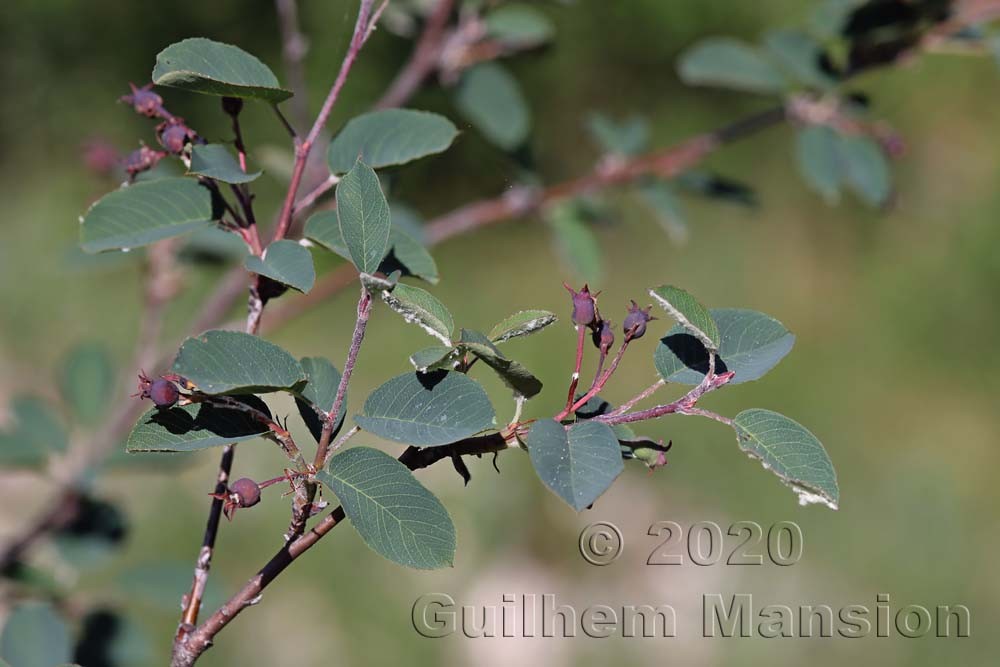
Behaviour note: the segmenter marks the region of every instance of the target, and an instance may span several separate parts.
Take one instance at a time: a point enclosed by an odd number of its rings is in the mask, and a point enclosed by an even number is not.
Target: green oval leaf
[[[212,179],[230,184],[240,184],[252,182],[258,178],[262,173],[261,171],[251,172],[245,172],[241,169],[238,161],[225,146],[218,144],[195,144],[192,150],[189,174],[204,176]]]
[[[239,409],[219,407],[204,403],[199,403],[162,410],[154,408],[145,413],[137,422],[128,436],[125,449],[129,452],[188,452],[245,441],[268,433],[269,429]],[[245,396],[238,399],[269,415],[270,411],[261,400],[253,396]]]
[[[485,18],[486,29],[488,36],[514,48],[522,49],[541,44],[551,39],[554,32],[554,27],[551,21],[543,14],[533,7],[523,4],[506,4],[488,13]]]
[[[394,218],[389,237],[389,251],[380,264],[378,270],[387,275],[398,269],[404,275],[417,277],[434,284],[440,281],[437,266],[433,258],[423,245],[409,233],[396,224]],[[336,211],[321,211],[308,218],[304,231],[304,236],[351,262],[351,256],[342,235]]]
[[[406,373],[388,381],[372,392],[365,403],[362,415],[356,416],[355,420],[361,428],[385,439],[417,446],[436,446],[448,444],[496,427],[495,413],[485,392],[479,384],[461,373],[439,371],[432,373]]]
[[[99,422],[113,393],[115,382],[113,365],[106,347],[98,343],[84,343],[78,345],[71,350],[63,362],[60,372],[60,389],[63,399],[80,423],[90,426]]]
[[[359,159],[374,169],[403,164],[430,155],[442,152],[449,147],[459,132],[447,118],[430,112],[407,109],[386,109],[363,114],[350,120],[330,144],[327,157],[331,173],[338,174],[348,172]]]
[[[367,545],[373,550],[389,560],[411,568],[430,569],[452,566],[456,547],[455,529],[447,511],[437,498],[418,481],[409,469],[397,460],[381,451],[366,447],[354,447],[334,456],[325,469],[315,476],[339,498],[346,515]]]
[[[757,380],[778,364],[792,348],[795,338],[778,320],[757,311],[742,309],[711,309],[711,316],[718,326],[721,340],[716,365],[716,373],[731,371],[736,374],[728,384],[736,384]],[[708,368],[708,353],[704,345],[681,326],[676,324],[660,341],[654,353],[654,363],[662,378],[668,382],[691,385],[699,384]]]
[[[544,484],[578,512],[588,507],[607,490],[623,469],[621,448],[611,428],[604,423],[591,421],[579,422],[568,429],[551,418],[536,421],[527,434],[527,448],[533,467]]]
[[[719,345],[719,333],[717,325],[709,311],[689,293],[682,289],[672,286],[667,285],[649,290],[650,295],[662,307],[681,325],[711,350],[717,350]]]
[[[713,86],[760,93],[774,93],[783,91],[788,83],[782,74],[759,50],[736,39],[725,37],[712,37],[700,41],[681,55],[678,68],[679,77],[688,84]]]
[[[391,225],[389,208],[374,170],[359,160],[338,184],[336,193],[337,216],[340,234],[351,259],[360,272],[371,274],[377,270],[388,250]]]
[[[511,315],[495,325],[488,334],[489,339],[496,344],[500,344],[515,338],[529,335],[538,331],[557,321],[557,316],[549,311],[541,310],[524,310]]]
[[[307,384],[296,398],[298,411],[315,439],[320,440],[324,420],[334,404],[341,379],[341,372],[327,359],[320,357],[305,357],[300,362],[308,378]],[[340,408],[334,433],[340,430],[346,411],[346,396]]]
[[[303,293],[308,293],[312,288],[315,282],[315,270],[311,253],[304,247],[297,242],[289,240],[280,240],[271,243],[265,250],[263,258],[248,254],[244,261],[245,268],[249,271],[272,279]]]
[[[865,136],[840,136],[839,152],[845,172],[846,183],[867,204],[874,207],[884,206],[892,193],[891,172],[884,152],[877,142]]]
[[[505,384],[515,395],[529,399],[540,393],[543,384],[521,364],[508,358],[483,334],[477,331],[462,329],[459,342],[457,348],[468,350],[494,370]]]
[[[69,662],[72,658],[72,640],[68,626],[51,605],[37,602],[26,602],[16,606],[8,617],[0,637],[0,657],[17,667],[48,667]]]
[[[800,173],[810,188],[820,194],[828,204],[835,204],[839,199],[841,186],[844,180],[838,149],[839,136],[831,127],[812,125],[798,131],[796,142],[796,155]]]
[[[429,371],[438,370],[451,370],[460,353],[460,351],[452,347],[446,346],[433,346],[419,350],[413,354],[408,358],[417,371],[424,373]]]
[[[590,283],[602,282],[604,270],[603,254],[598,240],[592,229],[582,217],[577,206],[571,202],[552,207],[546,213],[546,219],[554,233],[554,240],[557,252],[565,264],[581,279]]]
[[[211,191],[193,178],[171,177],[135,183],[105,195],[90,208],[82,219],[80,241],[84,252],[93,253],[116,249],[131,249],[198,229],[208,227],[212,221],[221,217],[221,211],[215,207]]]
[[[823,71],[820,65],[823,52],[822,45],[806,32],[794,30],[774,30],[765,35],[764,44],[770,54],[783,70],[792,76],[801,84],[815,88],[826,89],[835,85],[835,81]]]
[[[190,38],[169,46],[158,54],[152,74],[152,81],[156,84],[211,95],[259,99],[273,104],[292,97],[292,92],[281,88],[277,79],[271,70],[254,56],[237,47],[203,38]]]
[[[181,347],[171,370],[194,383],[200,392],[207,394],[217,394],[260,393],[293,389],[300,383],[306,380],[306,375],[299,363],[287,352],[278,346],[253,335],[235,331],[213,330],[186,340]]]
[[[51,405],[39,397],[22,395],[12,398],[10,409],[12,425],[9,430],[0,432],[0,464],[13,467],[38,467],[44,465],[50,453],[65,451],[69,440],[66,429],[59,416]]]
[[[801,505],[820,503],[837,510],[839,501],[839,489],[835,471],[826,451],[817,438],[802,425],[776,412],[762,409],[749,409],[738,414],[733,422],[740,448],[753,458],[760,460],[764,467],[775,474],[796,492]]]
[[[454,329],[453,317],[446,307],[435,297],[424,289],[398,283],[391,291],[384,289],[381,293],[382,298],[390,308],[401,315],[409,323],[417,325],[426,332],[446,345],[451,347],[451,339]]]
[[[495,63],[490,62],[477,65],[464,72],[456,92],[455,103],[460,112],[491,142],[506,150],[512,150],[524,143],[530,131],[531,117],[527,102],[516,79],[503,67]]]

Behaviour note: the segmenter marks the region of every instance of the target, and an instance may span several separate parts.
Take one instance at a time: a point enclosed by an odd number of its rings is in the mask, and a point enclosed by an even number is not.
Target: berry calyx
[[[124,168],[132,180],[135,176],[152,168],[167,154],[150,148],[142,144],[140,148],[133,151],[124,159]]]
[[[572,320],[576,325],[583,326],[593,326],[598,319],[596,303],[596,297],[598,293],[591,293],[587,284],[578,292],[564,282],[564,287],[570,292],[573,305]]]
[[[650,315],[651,305],[642,310],[634,300],[630,300],[630,306],[623,323],[623,330],[626,337],[631,340],[637,339],[642,337],[646,331],[646,323],[657,318]]]
[[[160,115],[163,101],[161,97],[151,90],[154,84],[150,83],[140,88],[129,82],[132,93],[121,97],[120,101],[130,104],[137,113],[149,117],[156,117]]]

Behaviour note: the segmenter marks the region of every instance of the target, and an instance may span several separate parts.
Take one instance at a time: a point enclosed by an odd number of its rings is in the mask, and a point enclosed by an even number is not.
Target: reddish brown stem
[[[586,327],[579,325],[575,325],[578,333],[576,353],[574,369],[569,387],[566,405],[566,410],[569,410],[574,401],[576,389],[577,389],[582,362],[586,331]]]
[[[397,75],[384,94],[375,105],[377,109],[397,107],[401,105],[414,94],[437,67],[445,40],[445,30],[454,5],[454,0],[439,0],[428,17],[411,57]]]
[[[272,240],[280,240],[285,236],[291,223],[296,198],[311,150],[326,124],[360,50],[371,33],[373,0],[361,0],[357,19],[351,41],[337,76],[308,135],[296,144],[296,157],[291,180]]]

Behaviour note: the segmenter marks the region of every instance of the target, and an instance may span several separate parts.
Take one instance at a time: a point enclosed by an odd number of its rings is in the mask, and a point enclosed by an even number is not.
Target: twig
[[[649,387],[611,412],[610,415],[617,415],[627,412],[638,403],[650,396],[666,384],[666,381],[660,378]]]
[[[386,91],[374,106],[378,109],[390,108],[400,106],[416,92],[428,77],[438,66],[445,39],[445,30],[454,5],[454,0],[439,0],[428,17],[410,58],[397,75]]]
[[[351,343],[342,373],[333,405],[327,414],[321,434],[314,463],[314,467],[318,470],[323,468],[327,464],[329,443],[339,415],[364,337],[368,320],[370,315],[372,302],[371,296],[366,288],[362,287],[357,307],[357,317]]]
[[[272,240],[283,239],[290,226],[296,198],[311,150],[313,146],[327,122],[349,73],[358,54],[371,33],[373,0],[361,0],[357,19],[351,41],[337,76],[308,135],[296,144],[296,156],[291,180]]]
[[[191,590],[182,599],[183,608],[182,615],[175,638],[175,647],[184,644],[196,624],[207,583],[224,503],[223,497],[228,489],[228,482],[235,451],[235,445],[226,445],[223,450],[213,494],[220,496],[212,500],[201,547],[196,561]]]
[[[342,507],[338,507],[298,538],[287,543],[236,594],[192,632],[180,652],[175,652],[172,667],[189,667],[211,646],[216,635],[244,610],[258,602],[264,589],[296,559],[343,521],[345,515]],[[509,446],[501,433],[472,438],[441,447],[420,448],[409,447],[398,459],[411,470],[425,468],[441,460],[450,460],[454,456],[478,455],[502,451]]]

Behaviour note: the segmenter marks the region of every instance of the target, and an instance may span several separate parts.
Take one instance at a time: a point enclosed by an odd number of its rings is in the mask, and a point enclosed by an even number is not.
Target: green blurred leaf
[[[398,283],[392,291],[386,290],[381,291],[381,297],[391,309],[400,314],[409,323],[416,324],[427,333],[440,341],[444,344],[450,346],[454,328],[453,317],[446,307],[435,297],[424,289]]]
[[[350,120],[329,145],[327,158],[331,173],[340,174],[350,171],[358,160],[374,169],[405,163],[446,150],[458,134],[456,127],[447,118],[433,113],[409,109],[385,109],[362,114]]]
[[[172,177],[133,184],[107,194],[90,207],[83,219],[80,230],[81,247],[89,253],[118,249],[131,249],[208,226],[222,214],[214,205],[212,192],[193,178]]]
[[[337,218],[341,237],[353,262],[360,272],[371,274],[376,271],[389,248],[389,238],[391,223],[389,208],[374,170],[359,160],[349,172],[342,178],[337,187]]]
[[[621,448],[610,427],[600,422],[586,421],[575,424],[567,430],[553,419],[540,419],[533,424],[527,435],[527,448],[533,467],[546,486],[579,512],[591,505],[602,494],[607,490],[623,469]]]
[[[39,467],[45,464],[50,453],[65,451],[68,443],[68,437],[62,421],[51,406],[41,398],[21,395],[13,398],[10,405],[12,424],[9,430],[0,432],[0,465],[12,467]]]
[[[91,568],[115,553],[122,543],[128,531],[128,523],[125,515],[116,505],[101,499],[88,496],[79,499],[76,514],[69,523],[58,528],[54,535],[54,542],[63,560],[78,570]]]
[[[684,290],[670,285],[665,285],[649,290],[649,295],[690,333],[696,337],[710,350],[717,350],[719,345],[719,332],[716,323],[707,309],[690,294]]]
[[[63,399],[78,421],[83,425],[91,426],[99,422],[113,393],[115,382],[113,363],[105,346],[99,343],[88,342],[76,345],[68,354],[61,365],[59,377],[59,385]]]
[[[185,240],[177,255],[180,260],[192,264],[217,265],[235,263],[243,260],[247,253],[246,243],[235,233],[213,226],[192,232]],[[117,256],[115,255],[100,255],[104,256]]]
[[[809,25],[818,36],[824,39],[832,39],[839,36],[845,26],[850,15],[856,8],[868,0],[823,0],[814,9],[809,20]]]
[[[738,384],[759,379],[780,362],[792,348],[795,338],[778,320],[757,311],[741,309],[713,309],[709,312],[719,328],[720,342],[716,367],[716,373],[732,371],[736,374],[728,384]],[[676,325],[660,341],[654,353],[654,363],[662,378],[668,382],[691,385],[699,384],[708,369],[708,353],[702,342],[689,333],[680,325]]]
[[[435,446],[448,444],[496,427],[495,413],[485,392],[479,384],[461,373],[439,371],[431,373],[406,373],[389,380],[374,391],[366,400],[362,414],[354,418],[361,428],[385,439],[417,446]]]
[[[471,352],[494,370],[505,384],[509,388],[518,396],[530,399],[541,391],[542,383],[521,364],[506,357],[490,340],[487,336],[477,331],[462,329],[458,347],[466,349]]]
[[[192,567],[190,563],[178,561],[148,561],[139,564],[115,569],[113,583],[123,597],[132,602],[139,602],[173,614],[179,607],[181,596],[190,589],[192,576]],[[225,602],[224,592],[217,577],[209,577],[203,599],[203,608],[214,609]]]
[[[511,315],[495,325],[488,334],[489,339],[495,344],[499,344],[515,338],[530,335],[557,321],[557,316],[553,313],[543,310],[524,310]]]
[[[303,293],[308,293],[312,288],[315,282],[315,270],[311,253],[304,247],[297,242],[283,239],[272,243],[265,249],[263,258],[248,254],[244,261],[245,268],[249,271],[269,278]]]
[[[197,386],[198,391],[207,394],[237,394],[260,393],[292,389],[306,379],[305,373],[295,358],[278,346],[256,336],[240,332],[220,330],[210,330],[196,337],[189,338],[183,343],[173,364],[172,371],[188,379]]]
[[[838,145],[840,136],[830,127],[812,125],[799,130],[797,137],[796,151],[799,170],[807,184],[825,199],[828,204],[835,204],[839,199],[841,186],[844,180],[841,168]]]
[[[588,224],[581,216],[579,208],[572,203],[555,205],[546,211],[546,219],[554,233],[554,240],[558,254],[578,278],[589,283],[600,283],[604,273],[603,255],[598,239]]]
[[[823,51],[822,45],[807,33],[795,30],[775,30],[767,33],[764,38],[764,45],[783,70],[790,74],[802,85],[822,89],[828,89],[836,84],[820,67],[820,61]]]
[[[237,47],[203,38],[190,38],[170,45],[158,54],[152,74],[152,83],[211,95],[259,99],[273,104],[292,97],[292,92],[281,88],[273,72],[257,58]]]
[[[550,39],[554,33],[554,27],[551,21],[543,14],[533,7],[523,4],[505,4],[486,14],[485,19],[486,29],[488,36],[499,41],[516,48],[526,48],[544,43]]]
[[[684,243],[688,237],[687,223],[679,199],[667,183],[660,181],[647,181],[637,188],[643,202],[652,212],[658,223],[671,240],[676,243]]]
[[[892,192],[891,173],[884,153],[878,143],[868,137],[858,136],[841,136],[839,144],[839,152],[846,175],[846,182],[863,201],[874,207],[881,207],[887,203]]]
[[[133,665],[150,664],[153,660],[153,650],[148,637],[142,627],[120,613],[111,609],[98,607],[89,611],[82,621],[80,633],[74,652],[74,657],[82,664],[91,667],[128,667]]]
[[[154,407],[142,416],[134,426],[127,439],[126,448],[127,452],[186,452],[245,441],[268,433],[269,429],[241,410],[219,407],[203,403],[161,410]],[[267,406],[255,396],[244,396],[237,398],[270,416]]]
[[[452,566],[456,547],[455,529],[447,511],[437,498],[418,481],[409,469],[397,460],[381,451],[366,447],[354,447],[334,456],[325,470],[319,472],[316,477],[335,493],[352,524],[370,548],[389,560],[411,568],[430,569]]]
[[[296,398],[298,411],[315,439],[319,441],[323,425],[322,421],[334,405],[341,378],[341,372],[327,359],[320,357],[305,357],[300,362],[308,378],[308,383]],[[346,396],[340,407],[334,433],[338,431],[344,419],[347,401]]]
[[[800,424],[778,413],[762,409],[751,409],[742,412],[734,418],[733,426],[736,432],[740,448],[753,458],[760,460],[764,467],[775,474],[798,495],[800,504],[822,503],[833,509],[838,509],[839,491],[835,471],[827,453],[817,438]]]
[[[649,130],[648,123],[642,116],[634,115],[625,120],[618,122],[602,113],[590,113],[587,119],[587,128],[590,133],[602,150],[609,153],[628,156],[640,153],[648,147],[649,137]]]
[[[463,73],[455,98],[455,104],[464,117],[481,131],[488,140],[505,150],[512,150],[524,143],[530,131],[531,117],[528,105],[517,81],[506,69],[495,63],[490,62],[477,65]]]
[[[680,78],[688,84],[713,86],[760,93],[780,93],[789,85],[781,72],[760,50],[735,39],[726,37],[710,37],[699,42],[681,54],[678,70]]]
[[[408,358],[418,372],[427,372],[437,370],[452,370],[454,363],[460,355],[460,351],[450,346],[433,346],[419,350],[413,354]]]
[[[16,606],[8,617],[0,637],[0,656],[15,667],[49,667],[70,661],[72,657],[72,642],[69,628],[53,607],[47,603],[25,602]]]
[[[190,163],[189,174],[204,176],[219,181],[230,184],[240,184],[252,182],[258,178],[263,173],[261,171],[251,172],[243,172],[237,160],[226,147],[220,144],[197,144],[193,146]]]

